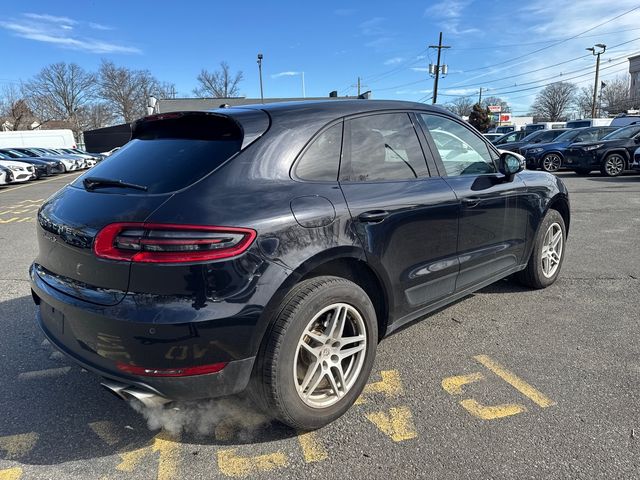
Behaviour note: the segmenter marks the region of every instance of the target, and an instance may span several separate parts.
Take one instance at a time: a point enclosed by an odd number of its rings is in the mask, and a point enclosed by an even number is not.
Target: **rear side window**
[[[337,181],[341,151],[342,139],[342,122],[327,129],[318,136],[307,149],[295,166],[295,176],[301,180],[316,181]]]
[[[345,180],[354,181],[377,181],[408,180],[428,176],[426,162],[413,125],[407,113],[394,113],[390,114],[380,114],[357,118],[350,121],[350,164],[341,175]]]
[[[205,176],[218,167],[241,149],[243,133],[241,129],[234,120],[224,116],[201,113],[179,114],[174,117],[161,117],[146,119],[135,126],[132,140],[116,152],[91,169],[89,173],[74,182],[74,186],[83,188],[81,178],[87,176],[126,182],[146,186],[149,194],[167,193],[184,188]],[[127,192],[122,189],[104,188],[99,192]]]

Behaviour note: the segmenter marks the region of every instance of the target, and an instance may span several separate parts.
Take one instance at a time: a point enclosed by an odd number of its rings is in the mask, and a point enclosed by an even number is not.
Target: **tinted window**
[[[496,172],[495,164],[487,144],[472,131],[468,128],[448,118],[429,114],[420,114],[426,125],[439,153],[448,176],[485,174]]]
[[[235,122],[225,117],[203,114],[185,114],[176,118],[155,120],[151,119],[138,123],[134,132],[134,139],[91,169],[88,176],[122,181],[147,186],[149,194],[170,192],[186,187],[205,176],[218,167],[242,148],[242,134]],[[72,184],[82,188],[82,176]],[[108,192],[108,187],[100,190]]]
[[[347,172],[341,176],[352,181],[376,181],[413,179],[427,175],[425,159],[409,116],[405,112],[395,114],[383,114],[357,118],[350,121],[350,165]]]
[[[329,128],[318,136],[304,153],[302,157],[295,166],[295,175],[299,178],[304,180],[319,181],[337,181],[341,150],[342,136],[342,122]]]
[[[633,137],[640,132],[640,125],[630,125],[632,126],[625,127],[618,129],[611,133],[605,136],[604,139],[610,140],[611,139],[628,139]]]

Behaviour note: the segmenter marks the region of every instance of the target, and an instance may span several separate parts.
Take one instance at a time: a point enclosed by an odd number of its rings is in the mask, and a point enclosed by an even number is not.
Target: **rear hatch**
[[[127,224],[130,232],[143,227],[146,219],[176,192],[183,190],[210,174],[239,152],[248,144],[241,122],[231,116],[214,112],[181,112],[147,117],[134,124],[132,140],[123,147],[45,202],[38,214],[38,231],[39,253],[35,263],[36,272],[50,286],[73,297],[103,305],[114,305],[121,301],[128,290],[131,261],[121,258],[98,258],[95,253],[96,236],[110,224]],[[255,140],[268,126],[268,117],[261,111],[248,111],[247,117],[262,114],[259,129],[253,121],[246,132]]]

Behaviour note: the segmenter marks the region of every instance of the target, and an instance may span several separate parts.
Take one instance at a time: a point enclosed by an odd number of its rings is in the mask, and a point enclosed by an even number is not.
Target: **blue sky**
[[[609,46],[602,58],[602,76],[605,80],[628,71],[627,55],[640,52],[640,9],[610,20],[639,5],[637,1],[570,0],[486,1],[456,0],[440,1],[304,2],[295,1],[231,2],[195,1],[170,2],[152,1],[55,1],[3,2],[0,8],[0,42],[2,53],[0,84],[16,84],[38,72],[43,65],[58,61],[75,62],[88,69],[96,69],[103,58],[128,67],[149,69],[159,80],[175,83],[179,96],[190,96],[201,68],[216,69],[222,60],[245,75],[240,89],[243,96],[260,97],[256,53],[264,53],[263,76],[266,97],[302,96],[301,72],[305,73],[306,96],[325,96],[332,90],[354,95],[357,76],[362,77],[363,90],[371,89],[375,98],[385,98],[430,101],[433,81],[425,70],[430,62],[435,62],[435,52],[426,46],[437,43],[438,33],[442,30],[445,44],[451,46],[443,55],[450,72],[439,85],[439,104],[463,95],[477,96],[480,87],[487,89],[485,95],[499,96],[509,101],[516,113],[526,111],[540,86],[565,77],[582,86],[591,85],[594,59],[585,48],[601,42]]]

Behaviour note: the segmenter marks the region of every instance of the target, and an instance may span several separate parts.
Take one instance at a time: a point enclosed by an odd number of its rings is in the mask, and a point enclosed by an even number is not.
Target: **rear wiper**
[[[97,188],[105,187],[128,188],[145,191],[149,190],[147,186],[126,182],[121,180],[113,179],[109,179],[94,177],[88,177],[83,180],[83,184],[86,190],[91,191]]]

